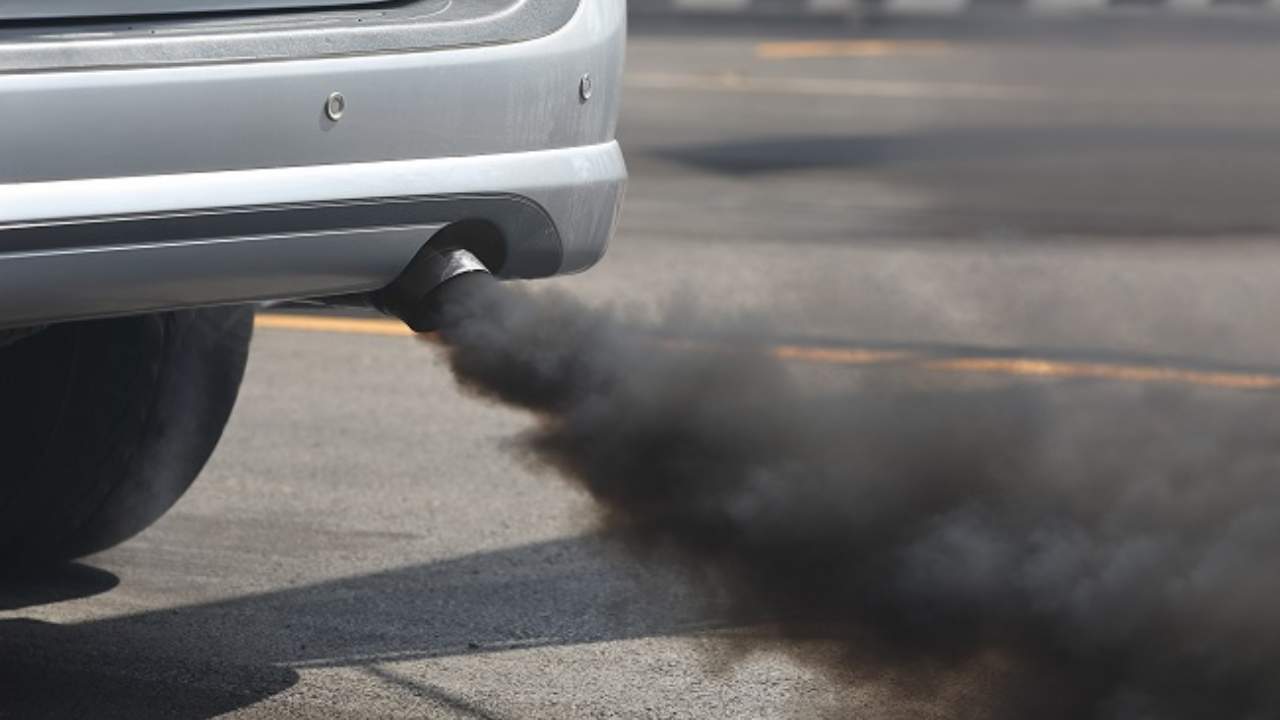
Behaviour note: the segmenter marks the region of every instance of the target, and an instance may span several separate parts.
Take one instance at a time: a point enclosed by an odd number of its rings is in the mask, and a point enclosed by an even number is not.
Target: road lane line
[[[933,55],[946,54],[951,48],[947,43],[940,41],[918,40],[847,40],[843,41],[774,41],[758,43],[755,47],[755,57],[765,60],[777,60],[880,57],[906,54]]]
[[[1065,106],[1093,105],[1123,107],[1177,108],[1188,107],[1215,108],[1230,107],[1237,112],[1274,109],[1280,102],[1280,98],[1268,95],[1261,89],[1248,99],[1225,96],[1211,97],[1159,92],[1127,94],[1041,86],[976,83],[889,81],[845,78],[797,77],[753,75],[737,71],[701,74],[642,72],[627,74],[624,85],[637,91],[710,92],[727,94],[859,98],[900,100],[996,101],[1061,104]]]
[[[400,336],[409,337],[414,335],[413,331],[400,321],[387,318],[359,318],[327,317],[270,313],[258,313],[255,318],[255,327],[262,329],[273,329],[386,336]]]
[[[863,366],[892,364],[935,372],[975,375],[980,374],[1053,379],[1086,379],[1149,384],[1182,384],[1238,390],[1280,390],[1280,374],[1256,372],[1199,370],[1170,366],[1064,360],[1030,357],[939,356],[923,352],[869,348],[786,344],[763,348],[765,353],[780,360],[826,365]],[[269,313],[258,313],[254,325],[260,329],[402,337],[414,337],[415,333],[398,320],[379,318],[351,318]],[[661,345],[674,349],[707,347],[702,341],[659,341]]]
[[[931,83],[829,78],[775,77],[746,75],[734,72],[714,74],[654,73],[631,73],[623,80],[627,87],[641,89],[698,91],[730,93],[916,99],[1012,100],[1040,100],[1055,97],[1039,87],[957,83]]]
[[[1039,358],[1005,358],[957,357],[923,361],[920,366],[930,370],[952,372],[993,374],[1070,379],[1093,379],[1140,383],[1164,383],[1202,385],[1226,389],[1265,390],[1280,389],[1280,375],[1225,371],[1202,371],[1163,366],[1134,365],[1086,362],[1057,361]]]
[[[768,353],[776,359],[836,365],[869,365],[910,360],[917,356],[911,353],[902,351],[889,351],[870,349],[809,346],[782,345],[772,347]]]

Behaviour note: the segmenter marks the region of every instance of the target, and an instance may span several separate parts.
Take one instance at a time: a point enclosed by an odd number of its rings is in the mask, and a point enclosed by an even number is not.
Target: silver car
[[[584,270],[600,258],[613,231],[627,174],[615,136],[625,35],[625,0],[420,0],[361,4],[339,0],[0,0],[0,458],[0,561],[7,565],[70,557],[108,547],[143,529],[177,500],[211,454],[235,400],[250,341],[253,301],[302,297],[381,306],[404,315],[396,300],[422,291],[413,266],[446,250],[463,249],[500,278],[539,278]]]

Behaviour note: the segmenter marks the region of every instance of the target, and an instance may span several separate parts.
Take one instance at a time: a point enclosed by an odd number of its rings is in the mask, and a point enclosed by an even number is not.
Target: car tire
[[[0,562],[6,567],[67,559],[111,547],[142,531],[170,508],[192,483],[212,453],[232,410],[246,363],[253,325],[253,311],[245,306],[187,310],[132,317],[59,324],[0,349]]]

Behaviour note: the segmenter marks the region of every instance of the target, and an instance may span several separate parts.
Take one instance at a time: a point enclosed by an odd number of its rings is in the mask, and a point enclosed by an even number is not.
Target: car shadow
[[[473,554],[279,590],[80,623],[54,624],[21,617],[24,609],[103,592],[117,582],[112,574],[84,566],[66,567],[23,589],[7,588],[0,597],[0,717],[210,718],[260,703],[291,689],[309,668],[350,668],[377,682],[464,717],[491,718],[492,713],[427,682],[398,674],[396,664],[410,661],[705,632],[757,622],[701,583],[696,583],[659,548],[643,551],[620,534],[596,533]],[[1280,392],[1243,393],[1210,387],[1144,386],[1134,383],[1022,383],[999,388],[963,382],[932,389],[910,379],[899,386],[880,381],[854,392],[825,395],[808,410],[886,457],[930,458],[941,478],[956,468],[947,459],[959,448],[966,452],[990,442],[993,457],[1045,446],[1088,449],[1065,454],[1080,461],[1062,469],[1104,484],[1126,468],[1211,477],[1227,472],[1248,474],[1280,467],[1273,428],[1280,426]],[[916,438],[940,439],[941,449],[926,449]],[[1132,443],[1134,427],[1144,429],[1141,443]]]
[[[119,585],[119,578],[110,572],[80,563],[65,563],[50,568],[28,571],[19,571],[0,574],[0,611],[9,611],[81,598],[90,597],[109,591]]]
[[[0,717],[124,717],[209,718],[263,701],[296,685],[301,668],[355,667],[392,685],[401,685],[379,663],[674,634],[721,626],[715,603],[695,596],[668,566],[629,555],[626,562],[616,561],[622,540],[605,535],[589,535],[457,558],[267,593],[64,626],[25,619],[0,620]],[[484,712],[438,689],[414,686],[414,692],[469,716],[485,717]],[[65,595],[28,589],[23,597],[55,601]]]
[[[200,656],[199,643],[204,638],[197,627],[186,637],[140,639],[118,625],[106,629],[96,623],[61,625],[22,619],[0,621],[0,645],[6,649],[0,659],[0,717],[176,718],[210,718],[250,705],[285,690],[297,682],[298,674],[290,668],[258,664],[242,665]],[[186,645],[188,654],[177,661],[173,645]]]
[[[105,631],[101,623],[61,625],[20,618],[0,620],[0,717],[83,717],[106,718],[151,717],[208,718],[239,708],[291,686],[298,676],[289,668],[220,666],[218,683],[192,681],[187,672],[164,660],[164,651],[132,636],[124,627]],[[81,563],[70,563],[40,570],[8,573],[0,578],[0,611],[12,612],[99,595],[115,588],[120,582],[116,574]]]

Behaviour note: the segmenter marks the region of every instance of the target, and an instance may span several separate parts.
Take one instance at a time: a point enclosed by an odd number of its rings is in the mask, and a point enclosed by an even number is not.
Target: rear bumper
[[[101,16],[136,16],[156,14],[172,14],[176,6],[182,13],[202,12],[219,12],[253,10],[259,11],[358,4],[360,0],[198,0],[175,4],[172,0],[7,0],[0,8],[0,20],[62,19]]]
[[[500,276],[537,277],[582,270],[600,258],[614,227],[627,172],[614,138],[625,32],[624,0],[584,0],[560,28],[536,39],[479,47],[274,61],[0,74],[0,159],[0,324],[11,325],[258,299],[336,295],[376,290],[391,281],[435,231],[457,220],[484,220],[499,229],[504,247]],[[344,94],[348,107],[337,123],[324,116],[325,99],[334,91]],[[589,101],[580,96],[581,77],[593,80]]]

